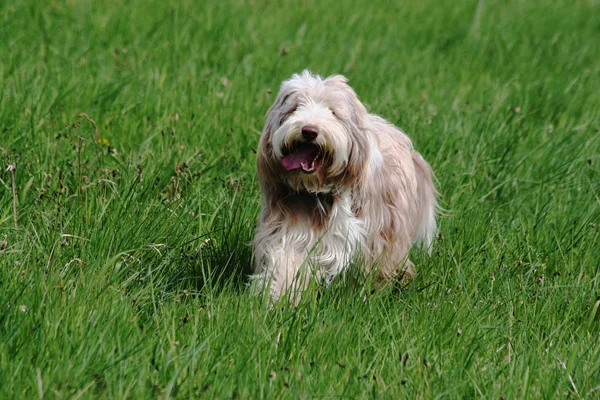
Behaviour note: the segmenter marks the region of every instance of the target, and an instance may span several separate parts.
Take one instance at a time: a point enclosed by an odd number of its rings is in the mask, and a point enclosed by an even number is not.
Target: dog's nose
[[[316,139],[319,133],[317,128],[313,126],[307,125],[302,128],[302,137],[307,141],[312,141]]]

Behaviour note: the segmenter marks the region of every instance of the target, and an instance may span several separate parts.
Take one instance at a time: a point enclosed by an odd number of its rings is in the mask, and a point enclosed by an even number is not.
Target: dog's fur
[[[306,285],[306,272],[310,271],[329,281],[338,274],[358,255],[366,273],[375,267],[383,279],[395,279],[402,276],[413,277],[413,266],[406,256],[414,242],[429,250],[436,231],[436,192],[433,182],[433,173],[429,165],[413,147],[409,138],[395,126],[378,116],[369,114],[343,76],[335,75],[325,79],[305,71],[284,82],[274,103],[269,110],[258,148],[257,168],[262,198],[262,209],[254,243],[255,278],[261,289],[268,287],[273,301],[288,290],[297,297]],[[307,145],[312,142],[320,151],[316,160],[311,156],[298,168],[297,149]],[[314,140],[306,140],[304,129],[318,134]]]

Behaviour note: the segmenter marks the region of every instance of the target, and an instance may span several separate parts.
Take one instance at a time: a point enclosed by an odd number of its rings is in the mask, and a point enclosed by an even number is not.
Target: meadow
[[[466,2],[357,0],[351,2],[238,0],[205,1],[111,0],[2,0],[0,8],[0,398],[506,398],[600,398],[600,4],[596,0],[470,1]],[[365,292],[351,272],[326,288],[313,284],[296,308],[282,302],[271,309],[245,285],[251,269],[251,246],[259,208],[255,151],[266,113],[282,80],[306,68],[323,75],[345,74],[367,108],[403,128],[436,172],[443,213],[432,256],[413,250],[418,275],[406,286]]]

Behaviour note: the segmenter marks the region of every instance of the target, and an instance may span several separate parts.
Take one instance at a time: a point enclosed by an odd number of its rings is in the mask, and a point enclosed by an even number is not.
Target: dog
[[[433,182],[435,176],[430,166],[414,148],[408,136],[384,119],[367,111],[344,76],[336,75],[324,78],[306,70],[283,82],[275,101],[268,111],[257,151],[257,172],[260,184],[261,208],[257,231],[253,241],[254,279],[258,281],[259,290],[269,289],[272,302],[287,292],[297,302],[310,274],[329,282],[359,257],[364,273],[376,272],[377,276],[385,281],[414,277],[414,267],[407,256],[412,244],[419,244],[430,252],[436,228],[437,192]]]

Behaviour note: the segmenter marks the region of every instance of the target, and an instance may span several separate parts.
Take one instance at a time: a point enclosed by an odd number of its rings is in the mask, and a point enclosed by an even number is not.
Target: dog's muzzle
[[[318,169],[321,164],[322,158],[322,153],[320,147],[313,142],[318,137],[319,133],[318,128],[308,125],[303,127],[301,132],[304,140],[295,144],[289,149],[283,152],[284,156],[282,160],[282,166],[288,171],[300,169],[307,174],[312,174]]]

